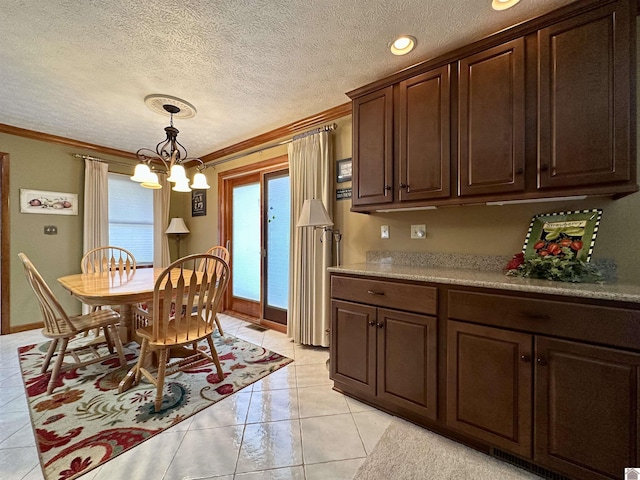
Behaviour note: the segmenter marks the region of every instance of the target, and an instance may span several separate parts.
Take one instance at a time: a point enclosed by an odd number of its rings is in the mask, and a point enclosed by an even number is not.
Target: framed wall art
[[[20,213],[48,214],[67,215],[78,215],[78,203],[77,194],[36,190],[20,189]]]
[[[578,259],[588,263],[592,254],[602,214],[602,209],[561,212],[537,215],[532,218],[523,248],[524,259],[538,256],[559,256],[574,255]]]
[[[201,216],[206,216],[206,190],[192,190],[192,217]]]
[[[352,161],[351,157],[346,159],[336,161],[336,165],[337,183],[341,183],[353,180],[352,179]]]

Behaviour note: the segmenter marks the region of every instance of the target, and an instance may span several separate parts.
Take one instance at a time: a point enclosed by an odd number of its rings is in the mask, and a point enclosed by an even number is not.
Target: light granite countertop
[[[328,272],[351,274],[373,277],[398,279],[455,285],[501,289],[505,290],[570,296],[606,300],[640,303],[640,285],[617,283],[591,284],[569,283],[535,279],[527,279],[507,276],[502,272],[471,269],[445,268],[422,266],[412,266],[383,263],[361,263],[328,268]]]

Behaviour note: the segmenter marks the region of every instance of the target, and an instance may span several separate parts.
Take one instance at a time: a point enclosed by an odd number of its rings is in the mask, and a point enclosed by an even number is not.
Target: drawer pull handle
[[[384,324],[382,323],[377,323],[377,327],[379,328],[383,328],[384,326]]]
[[[537,361],[537,364],[541,366],[545,366],[547,365],[547,361],[543,358],[542,357],[538,357],[536,361]]]
[[[527,363],[531,361],[531,357],[527,354],[524,354],[520,357],[523,362]]]
[[[368,290],[367,292],[368,294],[381,296],[385,295],[384,292],[377,292],[372,290]]]
[[[374,326],[377,324],[373,321],[369,321],[368,323],[370,326]]]
[[[551,316],[543,314],[530,313],[524,312],[519,312],[520,316],[524,317],[525,318],[536,320],[550,320]]]

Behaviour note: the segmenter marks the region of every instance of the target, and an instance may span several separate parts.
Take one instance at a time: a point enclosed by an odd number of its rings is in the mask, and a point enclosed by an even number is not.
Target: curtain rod
[[[270,145],[261,147],[224,159],[206,163],[204,169],[209,168],[253,154],[290,143],[294,140],[324,131],[332,131],[338,128],[337,123],[327,125],[296,135],[291,139],[286,140]]]
[[[71,154],[73,157],[85,160],[90,160],[97,161],[103,163],[111,164],[129,167],[135,167],[135,164],[103,159],[101,158],[88,155],[83,155],[75,153],[76,154]]]

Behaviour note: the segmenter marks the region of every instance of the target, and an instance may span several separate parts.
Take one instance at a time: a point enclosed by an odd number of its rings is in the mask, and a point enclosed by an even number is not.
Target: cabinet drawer
[[[448,318],[497,326],[530,332],[628,348],[639,349],[638,338],[640,338],[640,311],[629,309],[570,302],[525,298],[489,293],[484,293],[456,290],[449,290],[448,295]]]
[[[331,279],[331,298],[346,300],[371,305],[434,315],[437,315],[437,288],[428,286],[389,281],[346,277],[333,275]]]

